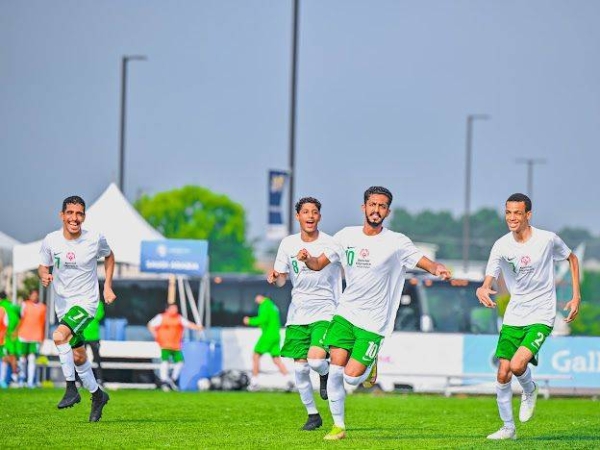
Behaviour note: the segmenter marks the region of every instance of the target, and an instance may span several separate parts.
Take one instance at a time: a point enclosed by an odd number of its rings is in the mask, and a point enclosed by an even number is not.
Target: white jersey
[[[293,286],[291,303],[288,310],[286,325],[304,325],[320,321],[330,321],[334,314],[338,299],[341,293],[342,280],[339,256],[342,251],[332,237],[320,231],[316,241],[306,242],[302,240],[299,233],[284,238],[280,244],[274,266],[275,271],[287,274]],[[297,254],[304,247],[312,257],[324,254],[332,263],[320,271],[314,271],[310,269],[302,262],[297,260]]]
[[[99,285],[97,273],[97,260],[110,254],[111,250],[104,236],[95,232],[84,230],[79,238],[72,240],[66,240],[61,229],[47,235],[42,242],[40,253],[40,264],[44,266],[53,266],[51,285],[55,295],[55,310],[60,321],[72,306],[78,305],[85,309],[91,316],[95,315],[99,299]]]
[[[365,235],[361,226],[343,228],[333,237],[341,246],[344,253],[340,255],[346,279],[346,288],[340,298],[336,313],[349,321],[356,326],[383,336],[391,335],[404,284],[406,270],[414,268],[424,254],[404,235],[384,228],[379,234],[372,236]]]
[[[553,262],[567,259],[572,252],[561,239],[555,233],[531,227],[532,234],[529,240],[523,243],[516,242],[511,232],[505,235],[496,241],[491,251],[485,274],[497,279],[501,270],[511,297],[503,320],[504,324],[514,326],[525,326],[535,324],[543,324],[553,327],[556,315],[555,267]]]

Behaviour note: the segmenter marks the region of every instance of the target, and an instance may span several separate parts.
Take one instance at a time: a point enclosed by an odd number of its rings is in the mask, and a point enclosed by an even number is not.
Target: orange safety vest
[[[25,306],[24,310],[24,314],[21,319],[18,334],[19,340],[27,342],[42,342],[44,339],[44,335],[46,316],[46,305],[42,303],[35,303],[32,301],[28,300],[23,302]]]
[[[181,343],[184,331],[184,327],[181,321],[181,315],[171,316],[165,314],[161,314],[162,318],[162,321],[160,325],[157,329],[156,339],[161,349],[177,350],[181,350]]]
[[[7,330],[7,326],[4,322],[6,314],[6,312],[4,308],[0,307],[0,345],[4,345],[6,332]]]

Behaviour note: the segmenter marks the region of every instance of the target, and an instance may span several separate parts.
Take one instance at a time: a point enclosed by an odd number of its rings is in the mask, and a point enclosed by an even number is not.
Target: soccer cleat
[[[516,431],[515,428],[511,428],[504,426],[496,432],[487,436],[487,439],[492,440],[506,440],[510,439],[514,440],[517,439]]]
[[[530,393],[523,392],[520,407],[519,414],[519,418],[521,422],[525,422],[529,421],[532,417],[534,413],[537,398],[539,390],[537,384],[533,384],[535,385],[534,391]]]
[[[173,391],[178,391],[179,389],[177,385],[176,381],[170,378],[169,378],[167,382],[169,388]]]
[[[362,384],[363,388],[371,388],[375,385],[377,378],[377,361],[374,361],[371,367],[371,370],[368,377],[367,378]]]
[[[324,400],[328,399],[327,389],[328,373],[324,374],[326,375],[319,375],[320,383],[319,393],[321,398]]]
[[[345,429],[334,425],[332,429],[329,433],[324,436],[324,440],[340,440],[345,438],[346,436]]]
[[[89,418],[89,422],[95,422],[99,421],[102,416],[104,406],[108,403],[109,399],[109,395],[101,389],[99,387],[92,395],[91,399],[92,401],[91,410]]]
[[[309,414],[306,422],[302,428],[301,429],[301,430],[308,431],[312,431],[322,426],[322,419],[320,415],[321,414],[315,413],[317,414]]]
[[[81,397],[78,391],[74,381],[67,381],[67,387],[65,393],[63,397],[57,405],[58,409],[70,408],[81,401]]]

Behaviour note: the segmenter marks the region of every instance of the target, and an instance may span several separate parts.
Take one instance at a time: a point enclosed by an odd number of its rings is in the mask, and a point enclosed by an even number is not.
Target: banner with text
[[[140,263],[140,270],[144,272],[181,274],[200,277],[207,271],[208,247],[208,241],[201,240],[168,239],[164,240],[142,241]]]
[[[269,199],[268,210],[268,216],[267,239],[277,240],[287,236],[287,229],[284,223],[281,203],[282,203],[283,192],[288,175],[287,171],[269,170],[268,187],[268,195]]]

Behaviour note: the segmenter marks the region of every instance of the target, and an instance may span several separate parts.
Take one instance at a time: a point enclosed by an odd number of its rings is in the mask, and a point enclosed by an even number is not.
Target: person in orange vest
[[[21,308],[21,321],[18,330],[18,337],[19,371],[19,383],[22,387],[25,382],[25,374],[27,374],[27,385],[30,389],[35,387],[36,359],[39,354],[41,345],[44,339],[47,306],[39,301],[39,291],[35,289],[30,292],[29,299],[23,302]]]
[[[167,304],[164,313],[157,314],[148,324],[148,328],[161,349],[161,363],[159,373],[161,387],[164,391],[173,390],[177,390],[177,381],[182,370],[184,361],[181,349],[184,329],[203,330],[203,326],[191,322],[179,314],[178,308],[177,304]],[[173,364],[171,376],[169,378],[169,364],[170,360]]]

